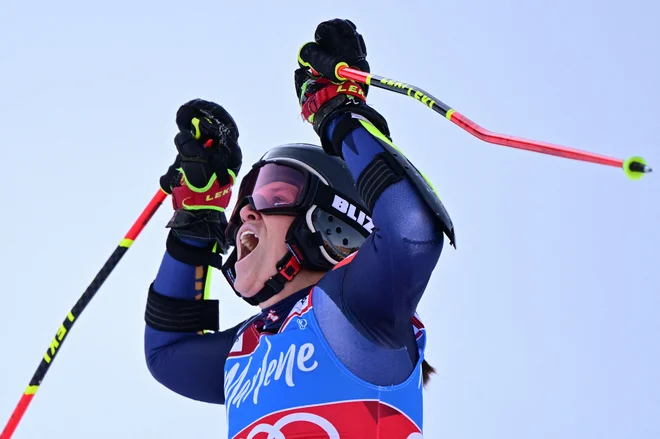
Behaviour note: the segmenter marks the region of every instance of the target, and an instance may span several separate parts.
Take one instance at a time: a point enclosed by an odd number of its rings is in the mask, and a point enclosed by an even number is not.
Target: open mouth
[[[240,251],[240,256],[239,260],[241,260],[248,256],[257,246],[259,242],[259,238],[253,231],[249,230],[244,230],[240,235],[239,239],[241,248]]]

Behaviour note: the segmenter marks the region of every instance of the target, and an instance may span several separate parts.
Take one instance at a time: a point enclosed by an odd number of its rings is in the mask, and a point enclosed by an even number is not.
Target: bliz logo
[[[335,195],[333,200],[332,207],[343,214],[347,217],[353,220],[359,224],[369,233],[373,232],[374,225],[371,218],[364,212],[360,210],[354,205],[337,195]]]

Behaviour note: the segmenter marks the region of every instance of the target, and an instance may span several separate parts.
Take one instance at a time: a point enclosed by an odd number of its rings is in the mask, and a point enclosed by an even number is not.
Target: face
[[[235,266],[236,278],[234,288],[245,297],[251,297],[258,293],[263,287],[265,282],[276,273],[277,264],[287,251],[285,241],[288,230],[294,220],[295,216],[262,214],[253,210],[249,204],[241,209],[240,216],[243,223],[239,229],[236,238],[237,253],[238,257]],[[295,186],[280,182],[275,182],[262,187],[252,195],[256,199],[260,197],[271,206],[292,203],[297,192]]]

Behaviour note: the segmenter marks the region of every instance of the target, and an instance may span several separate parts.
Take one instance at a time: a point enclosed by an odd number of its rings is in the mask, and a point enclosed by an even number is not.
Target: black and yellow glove
[[[322,77],[336,83],[346,82],[346,78],[341,77],[337,70],[342,66],[351,67],[370,73],[370,66],[366,59],[367,53],[366,46],[362,35],[358,32],[354,23],[346,19],[333,19],[319,24],[314,35],[315,41],[305,43],[300,49],[298,55],[299,66],[303,69],[313,69]],[[368,92],[368,85],[362,85],[365,97]]]
[[[179,238],[188,238],[218,244],[222,253],[228,248],[224,235],[227,223],[225,211],[231,199],[232,189],[242,164],[242,153],[238,144],[238,129],[234,120],[224,108],[212,102],[197,99],[180,106],[176,116],[176,122],[180,131],[176,135],[174,141],[178,154],[174,162],[160,180],[161,189],[171,195],[175,212],[167,226],[172,229],[172,233]]]
[[[352,21],[344,19],[333,19],[321,23],[317,26],[314,37],[315,41],[305,43],[300,49],[298,55],[299,68],[294,71],[294,83],[303,118],[312,125],[321,140],[321,144],[326,152],[333,155],[342,155],[332,145],[331,139],[326,136],[326,123],[339,113],[350,112],[364,116],[385,135],[390,136],[386,120],[366,103],[369,86],[341,77],[339,70],[343,66],[359,69],[365,72],[371,71],[366,57],[367,53],[364,40]]]

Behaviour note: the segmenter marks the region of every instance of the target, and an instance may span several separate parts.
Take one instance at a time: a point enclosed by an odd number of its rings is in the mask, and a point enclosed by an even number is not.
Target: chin
[[[246,276],[242,276],[237,271],[236,278],[234,284],[234,289],[241,294],[241,296],[248,298],[253,296],[257,294],[258,290],[253,279],[246,278]]]
[[[236,278],[234,284],[234,289],[240,293],[244,297],[249,298],[257,294],[263,287],[268,277],[265,277],[259,273],[254,272],[258,270],[253,270],[248,267],[236,267]]]

